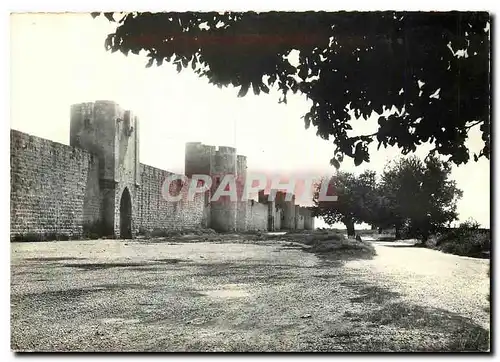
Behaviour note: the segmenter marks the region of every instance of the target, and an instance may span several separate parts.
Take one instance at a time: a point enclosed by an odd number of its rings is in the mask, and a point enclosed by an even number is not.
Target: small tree
[[[431,233],[435,232],[450,222],[457,219],[456,203],[462,195],[462,191],[457,188],[455,181],[449,179],[451,172],[451,167],[446,163],[431,155],[424,163],[416,157],[403,158],[391,164],[387,165],[382,176],[382,181],[380,187],[381,192],[387,200],[387,213],[396,230],[396,238],[400,238],[402,226],[406,228],[408,236],[421,238],[425,241]]]
[[[314,194],[313,200],[315,204],[315,216],[321,216],[329,225],[339,222],[343,223],[346,227],[348,236],[353,237],[355,234],[355,223],[366,222],[371,220],[372,210],[374,203],[373,198],[375,194],[376,186],[375,172],[371,171],[366,171],[359,176],[346,172],[339,172],[329,180],[329,190],[328,194],[334,194],[338,197],[337,201],[323,201],[319,199],[320,191],[320,187],[317,188]]]

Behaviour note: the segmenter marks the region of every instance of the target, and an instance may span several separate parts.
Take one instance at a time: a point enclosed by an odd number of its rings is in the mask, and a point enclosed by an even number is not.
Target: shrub
[[[459,229],[471,230],[475,230],[479,229],[479,225],[480,226],[478,222],[471,218],[470,218],[463,222],[459,225]]]
[[[439,249],[445,252],[462,256],[481,257],[485,257],[489,253],[491,244],[490,239],[490,232],[487,230],[480,230],[478,224],[473,221],[466,221],[457,228],[449,231],[438,237],[436,244]]]
[[[43,241],[43,236],[42,234],[30,232],[30,233],[21,234],[17,234],[12,237],[10,241],[17,242],[28,242]]]

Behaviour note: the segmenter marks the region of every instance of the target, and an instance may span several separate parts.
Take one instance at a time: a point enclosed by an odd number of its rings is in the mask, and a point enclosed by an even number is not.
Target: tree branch
[[[465,129],[468,130],[473,127],[481,123],[484,123],[484,121],[482,120],[474,122],[468,126],[465,126]]]

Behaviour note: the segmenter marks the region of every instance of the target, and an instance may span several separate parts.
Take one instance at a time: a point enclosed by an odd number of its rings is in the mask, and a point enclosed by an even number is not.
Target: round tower
[[[247,160],[246,156],[241,155],[237,155],[237,162],[236,171],[237,175],[236,179],[237,199],[237,231],[247,231],[248,226],[247,224],[248,206],[248,202],[243,200],[244,189],[247,176]]]
[[[218,231],[237,231],[237,200],[231,200],[230,195],[225,195],[211,202],[211,227]],[[213,182],[212,187],[212,195],[215,195],[216,191],[220,186],[226,175],[231,175],[236,181],[237,167],[237,161],[236,148],[230,147],[220,146],[213,156],[213,159],[211,173]],[[231,182],[225,189],[236,186],[235,182]]]
[[[190,178],[195,174],[211,175],[212,162],[213,156],[215,152],[215,146],[211,146],[205,145],[200,142],[192,142],[186,143],[185,154],[185,175]]]

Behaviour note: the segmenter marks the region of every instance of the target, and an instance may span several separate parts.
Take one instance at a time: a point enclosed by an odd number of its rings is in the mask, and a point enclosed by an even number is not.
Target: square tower
[[[70,145],[76,147],[84,149],[96,155],[99,161],[99,176],[102,205],[101,206],[101,214],[102,231],[104,235],[128,238],[133,236],[135,229],[133,221],[137,208],[137,189],[140,185],[139,148],[139,123],[137,118],[132,112],[123,109],[113,101],[98,101],[94,102],[71,105]]]

